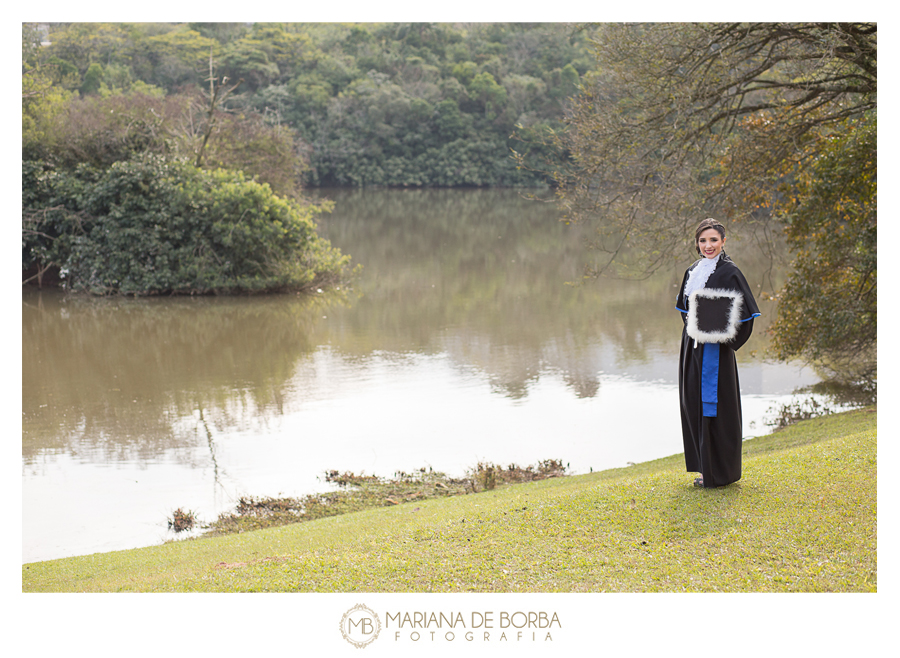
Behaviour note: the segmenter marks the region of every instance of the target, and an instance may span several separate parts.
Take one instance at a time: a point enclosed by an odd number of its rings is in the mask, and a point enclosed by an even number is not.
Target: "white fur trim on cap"
[[[700,343],[722,343],[730,341],[736,337],[740,318],[740,313],[743,300],[742,294],[738,291],[726,289],[709,289],[705,288],[692,292],[689,298],[689,307],[687,327],[687,334],[696,341]],[[708,332],[700,330],[697,315],[697,297],[702,297],[714,299],[719,298],[732,298],[732,302],[728,313],[726,330],[720,331]]]

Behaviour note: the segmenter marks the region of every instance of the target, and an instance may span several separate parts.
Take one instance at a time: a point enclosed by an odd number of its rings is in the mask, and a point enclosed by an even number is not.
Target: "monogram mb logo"
[[[380,619],[376,613],[363,604],[357,604],[343,615],[340,625],[341,633],[346,640],[358,648],[363,648],[376,639],[382,627]]]

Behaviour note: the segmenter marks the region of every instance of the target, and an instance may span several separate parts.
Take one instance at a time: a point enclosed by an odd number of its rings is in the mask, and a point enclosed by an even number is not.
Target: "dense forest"
[[[194,294],[317,290],[347,280],[350,260],[317,234],[315,216],[329,208],[303,197],[304,186],[373,186],[428,187],[547,185],[551,153],[536,136],[560,129],[565,105],[591,67],[585,34],[562,24],[487,24],[49,23],[22,25],[23,282],[62,282],[66,288],[101,294]]]
[[[55,93],[55,104],[42,97],[44,107],[24,108],[24,159],[107,164],[138,150],[197,150],[205,128],[215,120],[204,156],[208,164],[240,169],[282,193],[295,192],[298,181],[307,186],[530,186],[548,182],[541,172],[547,155],[532,137],[561,126],[564,106],[594,62],[584,32],[566,24],[426,24],[274,24],[270,23],[104,24],[71,23],[33,25],[23,42],[25,68],[38,72]],[[517,150],[530,166],[516,168],[510,149]],[[209,101],[222,87],[214,109]]]
[[[561,24],[471,24],[50,23],[22,25],[23,282],[62,282],[67,289],[102,294],[195,294],[318,290],[347,280],[350,260],[318,235],[314,216],[330,208],[302,196],[304,186],[374,186],[427,187],[547,185],[550,153],[537,136],[561,128],[565,104],[591,67],[587,39],[581,31]]]

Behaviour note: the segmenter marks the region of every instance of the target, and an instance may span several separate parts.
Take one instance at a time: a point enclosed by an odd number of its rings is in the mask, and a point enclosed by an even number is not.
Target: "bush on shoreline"
[[[81,165],[72,171],[59,171],[34,162],[23,162],[23,269],[57,266],[66,289],[101,294],[127,294],[131,295],[301,292],[336,284],[346,277],[349,259],[317,234],[314,216],[328,208],[277,196],[268,185],[249,180],[240,172],[199,169],[188,164],[150,155],[116,163],[103,171]]]

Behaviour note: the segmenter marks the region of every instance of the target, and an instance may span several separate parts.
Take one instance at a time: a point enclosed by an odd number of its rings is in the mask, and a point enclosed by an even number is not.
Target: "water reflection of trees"
[[[334,244],[361,259],[365,269],[359,286],[364,295],[342,321],[341,350],[370,350],[375,339],[380,349],[446,352],[461,364],[477,366],[487,374],[495,388],[515,398],[523,397],[542,371],[557,370],[579,395],[596,395],[598,363],[622,372],[658,360],[660,352],[677,350],[681,323],[672,306],[683,269],[659,275],[644,281],[601,280],[574,287],[566,283],[580,281],[584,264],[590,260],[584,228],[561,225],[553,205],[526,200],[516,190],[417,190],[411,191],[337,190],[323,192],[338,201],[334,217],[325,221],[324,229]],[[753,240],[733,237],[729,245],[750,280],[762,282],[773,261]],[[596,355],[598,342],[613,348]],[[684,268],[692,261],[692,254],[685,254]],[[765,319],[757,331],[764,332]]]
[[[378,360],[413,354],[446,356],[462,371],[476,370],[496,392],[512,399],[524,399],[543,376],[555,375],[579,397],[594,397],[600,389],[600,372],[654,379],[674,377],[681,323],[673,305],[682,270],[639,281],[598,280],[575,287],[588,256],[580,229],[559,224],[552,206],[525,200],[514,190],[428,190],[420,191],[337,191],[335,215],[322,221],[328,238],[364,268],[353,296],[142,299],[88,299],[43,293],[26,295],[23,310],[23,456],[29,461],[43,450],[98,451],[111,460],[154,457],[168,451],[181,461],[207,457],[202,449],[220,432],[264,430],[291,403],[328,394],[329,378],[316,371],[323,358],[331,368],[347,368],[344,377],[362,377]],[[772,260],[751,243],[729,242],[729,248],[751,282],[761,281]]]
[[[312,327],[326,310],[340,301],[330,295],[328,299],[295,297],[170,299],[104,299],[68,297],[46,292],[26,294],[23,306],[23,455],[27,460],[42,450],[98,451],[113,461],[128,458],[144,459],[174,449],[181,461],[196,447],[201,414],[209,427],[234,429],[281,412],[286,385],[299,358],[316,347],[310,342]]]

